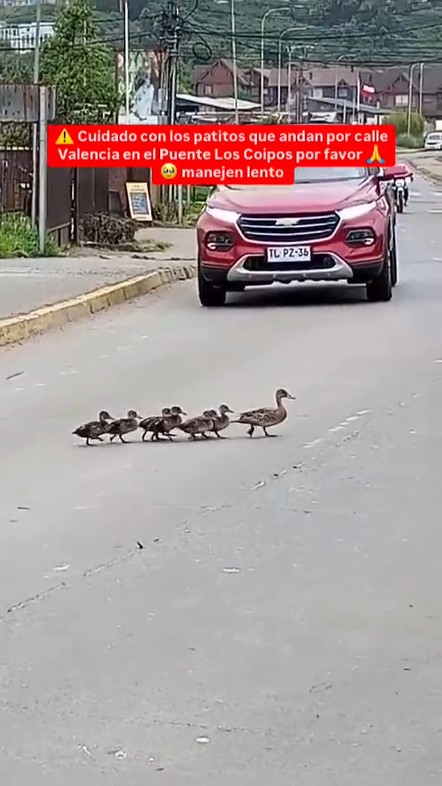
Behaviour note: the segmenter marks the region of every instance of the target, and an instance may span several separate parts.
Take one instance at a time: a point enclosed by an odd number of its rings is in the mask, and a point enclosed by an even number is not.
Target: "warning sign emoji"
[[[74,143],[72,138],[66,129],[63,129],[58,138],[56,141],[56,145],[73,145]]]

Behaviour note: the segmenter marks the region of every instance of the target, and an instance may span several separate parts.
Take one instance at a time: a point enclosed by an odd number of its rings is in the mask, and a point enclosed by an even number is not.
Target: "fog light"
[[[369,246],[374,244],[376,237],[372,229],[359,229],[349,231],[346,237],[346,241],[348,244],[357,245]]]
[[[206,241],[206,245],[209,250],[214,251],[227,251],[231,249],[233,245],[233,238],[231,234],[227,232],[210,232],[207,236]]]

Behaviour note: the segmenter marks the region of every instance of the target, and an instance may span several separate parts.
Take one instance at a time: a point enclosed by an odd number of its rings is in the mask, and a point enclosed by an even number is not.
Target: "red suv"
[[[390,183],[394,180],[396,167],[385,170],[378,168],[348,168],[297,168],[295,172],[296,183],[292,186],[218,187],[209,198],[197,224],[198,258],[198,288],[201,305],[209,307],[223,306],[228,291],[241,291],[251,286],[307,281],[345,281],[352,284],[365,284],[368,299],[372,301],[390,301],[397,278],[397,266],[395,224],[396,218]]]

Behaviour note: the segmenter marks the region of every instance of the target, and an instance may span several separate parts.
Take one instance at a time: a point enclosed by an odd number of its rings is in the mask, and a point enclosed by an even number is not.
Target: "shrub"
[[[391,124],[395,126],[397,137],[402,136],[408,133],[408,112],[398,112],[392,114],[385,118],[384,124]],[[423,136],[425,127],[425,119],[418,113],[412,111],[410,119],[410,133],[411,137],[419,138]]]
[[[396,143],[398,147],[414,149],[419,149],[423,147],[423,137],[416,137],[406,134],[399,134],[396,139]]]
[[[0,258],[9,258],[20,257],[24,258],[41,256],[39,248],[38,230],[33,226],[28,218],[22,214],[11,212],[0,213]],[[57,256],[59,252],[58,248],[52,240],[48,239],[42,256]]]
[[[88,214],[84,216],[82,223],[83,236],[85,241],[94,243],[103,246],[116,246],[134,241],[136,231],[138,227],[137,222],[129,218],[113,216],[103,213],[98,214]]]

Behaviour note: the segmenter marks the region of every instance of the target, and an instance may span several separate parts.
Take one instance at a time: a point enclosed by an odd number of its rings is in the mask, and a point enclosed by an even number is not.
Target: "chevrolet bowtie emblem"
[[[286,226],[288,227],[297,225],[300,219],[296,218],[281,218],[276,220],[275,225],[278,226]]]

